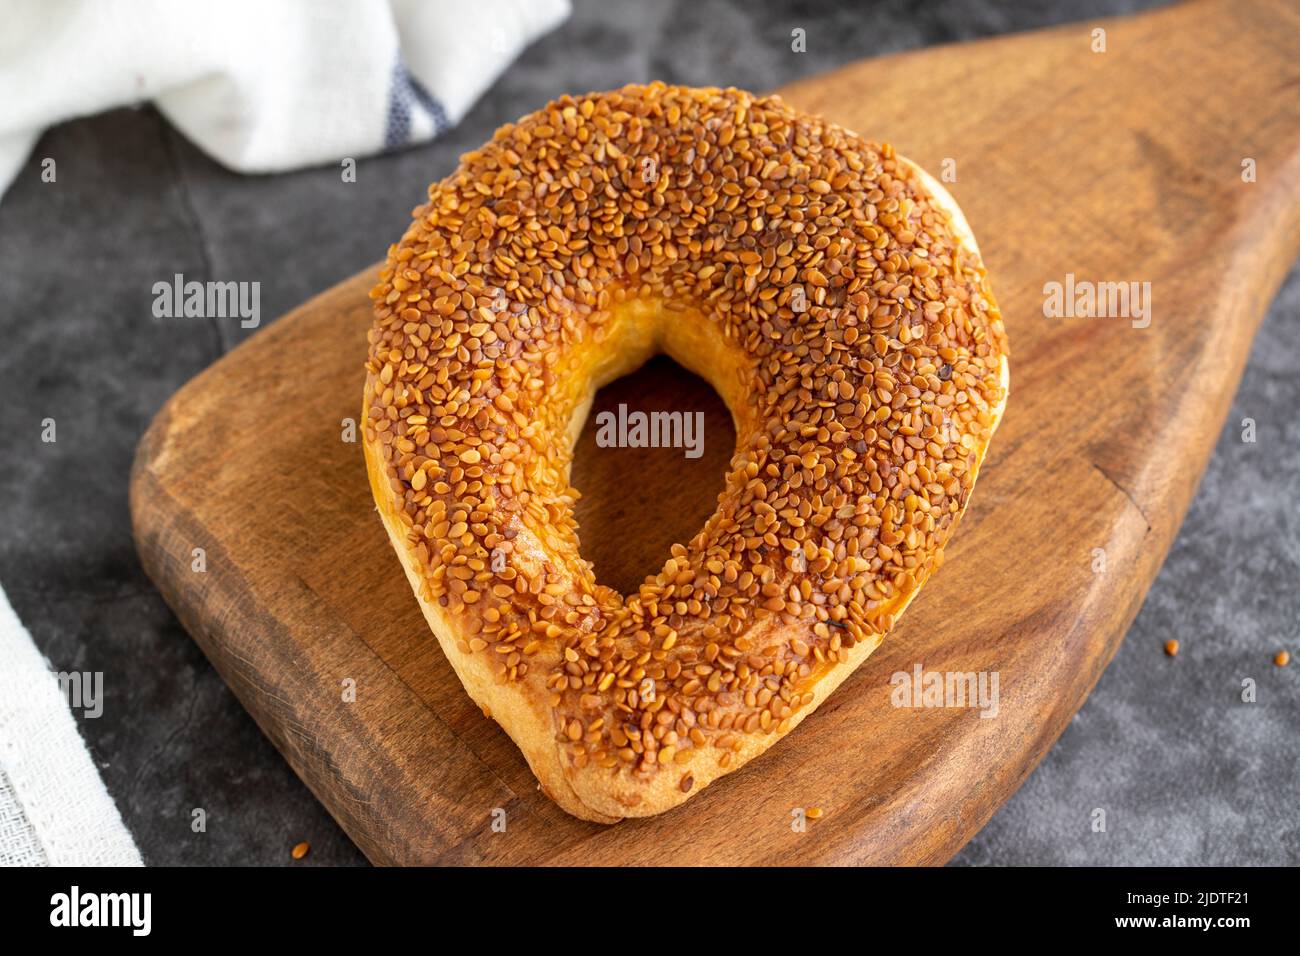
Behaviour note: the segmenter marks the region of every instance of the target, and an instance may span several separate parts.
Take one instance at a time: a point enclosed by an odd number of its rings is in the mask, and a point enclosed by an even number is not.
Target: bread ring
[[[754,757],[798,725],[875,648],[941,560],[1006,402],[1007,337],[972,235],[956,204],[938,184],[892,150],[770,98],[729,90],[655,85],[556,101],[499,132],[431,190],[379,275],[364,397],[364,447],[375,502],[431,629],[471,697],[514,738],[546,793],[572,815],[603,822],[666,811]],[[628,599],[599,584],[580,554],[569,475],[572,450],[598,387],[633,370],[660,351],[711,382],[733,413],[737,443],[716,512]]]

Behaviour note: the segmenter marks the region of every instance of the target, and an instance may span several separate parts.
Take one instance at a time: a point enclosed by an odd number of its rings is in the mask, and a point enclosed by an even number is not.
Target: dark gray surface
[[[434,145],[360,162],[358,183],[343,186],[335,167],[273,177],[240,177],[217,167],[149,110],[127,110],[67,124],[48,133],[0,206],[0,405],[4,454],[0,462],[0,584],[56,670],[104,671],[107,698],[103,716],[80,725],[147,863],[284,864],[294,842],[311,841],[310,863],[361,863],[362,857],[261,734],[178,624],[140,569],[129,534],[127,479],[135,443],[156,410],[178,386],[248,334],[236,321],[153,320],[151,285],[178,272],[197,279],[259,280],[265,321],[381,257],[426,189],[498,126],[560,94],[653,79],[765,89],[863,57],[909,47],[1041,26],[1146,4],[990,3],[789,4],[707,0],[660,4],[579,2],[573,20],[529,50],[456,131]],[[1275,669],[1272,654],[1293,642],[1300,606],[1300,422],[1300,274],[1293,272],[1258,338],[1238,397],[1186,523],[1125,644],[1072,725],[1031,778],[957,858],[958,863],[1296,863],[1300,849],[1294,799],[1300,774],[1299,668]],[[58,161],[58,184],[41,184],[39,160],[49,155]],[[1239,422],[1248,415],[1258,422],[1258,443],[1242,443]],[[1259,682],[1259,703],[1239,702],[1243,677]],[[808,53],[789,51],[794,26],[808,30]],[[40,443],[40,422],[57,419],[58,443]],[[1171,636],[1183,641],[1178,659],[1166,659],[1160,645]],[[207,810],[207,833],[191,832],[191,811]],[[1106,809],[1107,833],[1091,832],[1092,811]]]

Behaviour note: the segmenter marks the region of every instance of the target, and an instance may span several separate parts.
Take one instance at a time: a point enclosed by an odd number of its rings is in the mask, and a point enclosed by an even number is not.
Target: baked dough
[[[515,740],[546,793],[572,815],[602,823],[666,811],[764,751],[800,723],[873,651],[935,569],[964,509],[1009,392],[1006,336],[973,235],[957,204],[937,182],[889,148],[788,107],[777,97],[653,84],[557,101],[503,129],[431,190],[379,275],[364,396],[364,448],[375,503],[428,623],[469,694]],[[662,351],[711,382],[735,419],[737,445],[714,516],[629,598],[601,586],[579,552],[568,464],[596,390]]]

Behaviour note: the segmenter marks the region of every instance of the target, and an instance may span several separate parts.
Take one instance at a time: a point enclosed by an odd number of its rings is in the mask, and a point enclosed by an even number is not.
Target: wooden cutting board
[[[956,168],[952,190],[976,231],[1009,328],[1013,355],[1010,405],[946,564],[876,654],[784,742],[672,813],[604,828],[569,817],[543,796],[513,743],[470,702],[428,631],[373,508],[359,444],[342,441],[341,421],[359,414],[371,269],[289,313],[183,387],[160,413],[140,444],[130,489],[135,533],[145,568],[214,665],[307,784],[375,863],[944,863],[1024,780],[1084,700],[1136,614],[1176,532],[1225,417],[1256,326],[1300,246],[1300,11],[1294,3],[1213,0],[1147,14],[863,62],[783,90],[789,102],[895,146],[937,175]],[[671,543],[688,539],[712,509],[733,442],[728,414],[709,388],[662,359],[603,392],[597,407],[703,409],[708,427],[705,458],[688,463],[677,450],[594,452],[590,421],[574,465],[583,545],[601,580],[626,591],[662,562]],[[999,716],[987,720],[973,710],[894,708],[889,676],[920,664],[927,670],[998,672]],[[1121,318],[1045,318],[1045,283],[1150,282],[1150,326]],[[802,833],[790,825],[797,807],[824,810]],[[495,808],[506,810],[506,832],[492,829]],[[206,571],[194,571],[194,548],[204,548]],[[1243,161],[1253,160],[1256,181],[1243,180]]]

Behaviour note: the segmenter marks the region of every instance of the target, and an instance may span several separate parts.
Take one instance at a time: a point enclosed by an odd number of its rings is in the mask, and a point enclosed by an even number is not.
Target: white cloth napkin
[[[180,131],[216,160],[237,171],[259,173],[339,161],[430,139],[456,123],[526,45],[561,22],[569,12],[568,0],[242,0],[187,4],[158,0],[113,3],[94,0],[6,0],[0,10],[0,197],[6,190],[44,129],[65,119],[150,100]]]
[[[141,866],[141,857],[81,738],[61,687],[0,589],[0,866],[46,865],[109,866]]]

